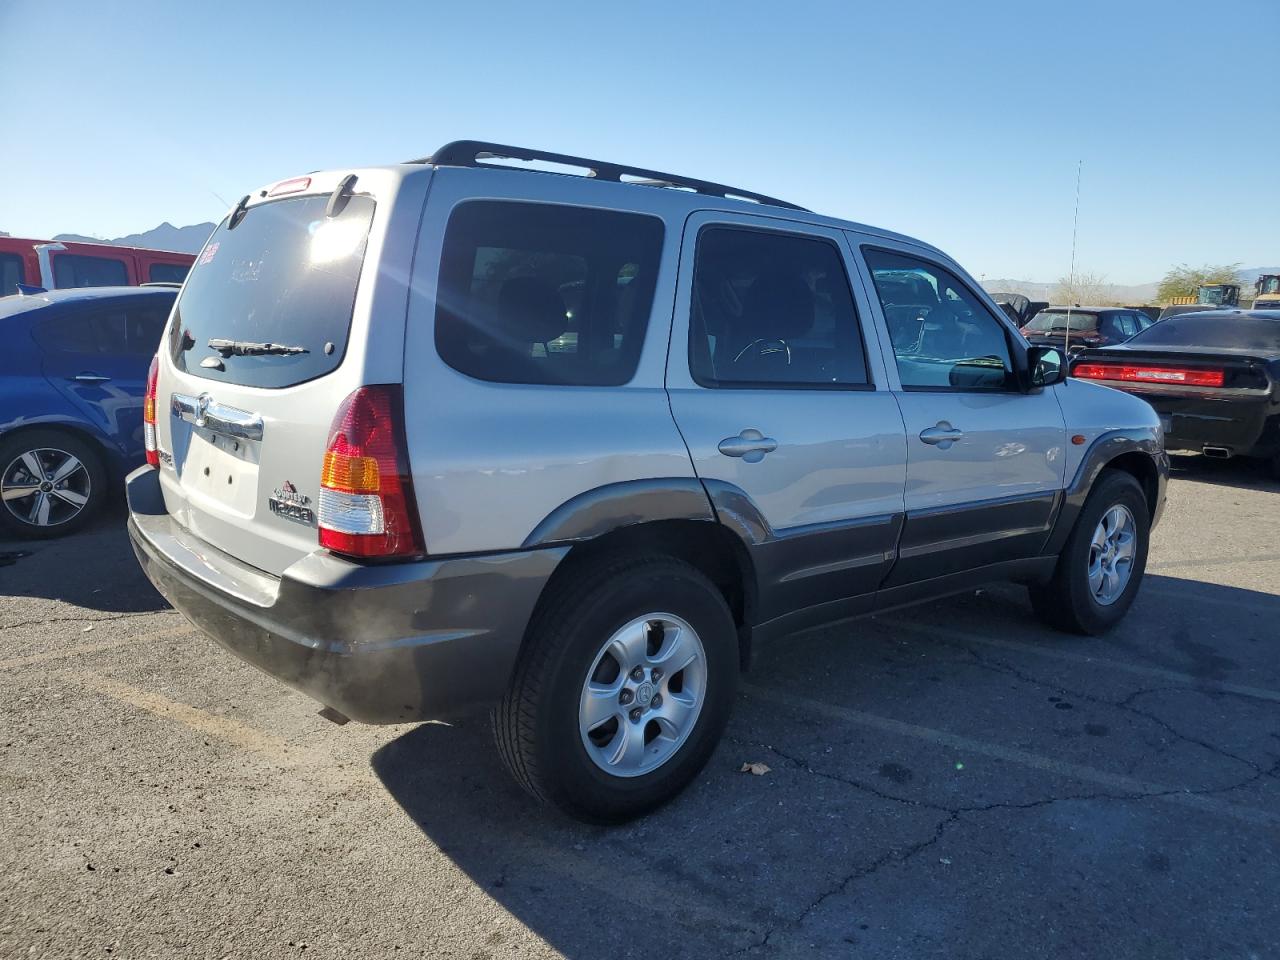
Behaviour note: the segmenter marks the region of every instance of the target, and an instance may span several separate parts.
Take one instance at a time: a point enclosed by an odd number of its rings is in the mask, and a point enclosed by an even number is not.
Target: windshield
[[[1198,299],[1201,304],[1223,305],[1226,292],[1224,288],[1220,286],[1201,286],[1198,291]]]
[[[207,379],[260,387],[287,387],[328,373],[341,363],[347,342],[357,286],[374,209],[373,199],[353,196],[338,216],[325,218],[328,195],[281,200],[251,208],[233,230],[223,220],[192,267],[176,307],[169,335],[170,353],[177,368]],[[267,351],[210,346],[210,340],[291,349]]]
[[[1045,310],[1040,312],[1024,327],[1025,331],[1046,333],[1053,332],[1065,332],[1069,328],[1071,332],[1089,332],[1097,329],[1098,321],[1098,314],[1073,310],[1068,315],[1067,311]]]
[[[1258,295],[1273,294],[1280,294],[1280,276],[1269,276],[1261,279],[1258,285]]]
[[[1280,351],[1280,320],[1229,314],[1221,317],[1189,315],[1166,318],[1130,339],[1128,345],[1137,348],[1168,346],[1251,350]]]

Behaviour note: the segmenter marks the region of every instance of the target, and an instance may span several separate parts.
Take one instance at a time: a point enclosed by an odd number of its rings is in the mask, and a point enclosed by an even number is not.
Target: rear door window
[[[697,239],[690,334],[690,361],[693,378],[703,386],[859,387],[870,386],[864,348],[852,295],[839,249],[827,239],[719,226],[702,230]]]
[[[375,204],[370,197],[356,196],[332,219],[325,216],[328,195],[291,198],[251,207],[233,230],[223,220],[194,264],[176,305],[168,340],[169,352],[177,368],[206,379],[259,387],[280,388],[320,377],[339,367],[345,352]],[[231,355],[221,358],[223,369],[199,365],[207,357],[222,357],[209,340],[229,340],[241,345],[264,344],[299,348],[303,351],[280,355]]]
[[[123,260],[105,257],[60,253],[54,253],[52,261],[55,286],[59,288],[69,288],[125,285],[129,283],[127,267]]]
[[[652,304],[664,233],[662,221],[650,216],[560,205],[499,201],[468,201],[453,210],[446,229],[441,262],[435,330],[436,347],[443,360],[458,371],[481,380],[510,383],[581,385],[620,385],[630,380],[635,373]]]
[[[127,353],[126,336],[127,319],[125,310],[118,307],[105,307],[93,309],[78,309],[57,314],[41,322],[34,332],[37,341],[46,352],[62,354],[115,355]]]
[[[3,253],[0,257],[0,296],[7,296],[17,292],[17,284],[24,283],[23,260],[18,254]]]
[[[166,263],[151,263],[148,269],[148,282],[157,282],[182,283],[190,269],[189,265]]]

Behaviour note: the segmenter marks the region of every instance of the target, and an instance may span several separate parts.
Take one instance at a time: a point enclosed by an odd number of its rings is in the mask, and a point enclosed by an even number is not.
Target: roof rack
[[[698,193],[732,199],[743,199],[761,204],[808,212],[806,208],[762,194],[722,184],[620,164],[514,146],[480,141],[462,140],[448,143],[429,156],[408,162],[430,164],[438,166],[464,166],[469,167],[502,166],[481,163],[489,159],[510,159],[526,161],[540,161],[584,168],[589,171],[588,177],[601,180],[691,190]],[[623,176],[633,179],[624,181]]]

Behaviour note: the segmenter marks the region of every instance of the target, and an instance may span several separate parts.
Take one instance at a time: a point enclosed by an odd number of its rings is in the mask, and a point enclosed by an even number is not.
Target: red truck
[[[129,286],[152,282],[182,282],[195,258],[192,254],[94,243],[0,237],[0,297],[16,293],[18,283],[47,289],[100,286]]]

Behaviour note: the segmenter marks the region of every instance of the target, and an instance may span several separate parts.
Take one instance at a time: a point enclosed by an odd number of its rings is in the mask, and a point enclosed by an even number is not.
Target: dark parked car
[[[47,537],[68,533],[84,525],[127,471],[144,462],[143,407],[149,368],[177,291],[163,287],[100,287],[0,298],[0,426],[0,535]]]
[[[1161,416],[1167,449],[1196,451],[1217,459],[1240,455],[1270,459],[1273,471],[1280,479],[1280,311],[1209,310],[1165,319],[1122,345],[1082,351],[1074,362],[1072,374],[1144,397]]]
[[[1135,308],[1050,306],[1038,312],[1033,319],[1022,328],[1022,332],[1034,346],[1050,346],[1073,353],[1086,348],[1107,346],[1124,342],[1153,324],[1149,316]]]

